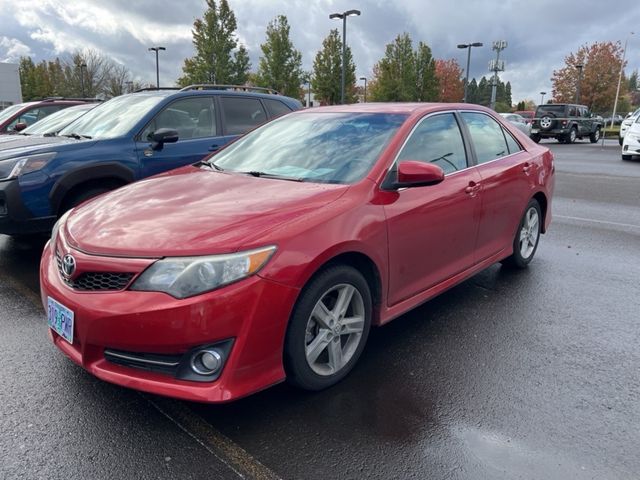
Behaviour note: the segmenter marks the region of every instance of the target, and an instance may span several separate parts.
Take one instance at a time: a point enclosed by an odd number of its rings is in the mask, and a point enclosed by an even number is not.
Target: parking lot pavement
[[[247,478],[315,478],[590,479],[636,479],[640,466],[637,446],[640,442],[640,350],[638,247],[640,243],[640,162],[621,162],[619,147],[608,140],[604,148],[584,142],[569,146],[545,141],[556,155],[557,180],[553,223],[528,271],[515,272],[496,265],[372,334],[361,362],[345,381],[322,393],[302,393],[283,384],[230,405],[210,406],[168,401],[102,383],[71,364],[48,344],[42,312],[27,298],[36,292],[38,247],[0,237],[0,351],[8,367],[0,371],[3,393],[1,406],[0,477],[53,478],[228,478],[238,476],[219,459],[226,461]],[[259,470],[241,469],[245,460]]]

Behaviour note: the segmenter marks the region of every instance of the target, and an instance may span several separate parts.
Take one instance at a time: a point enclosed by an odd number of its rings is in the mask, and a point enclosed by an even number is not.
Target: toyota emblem
[[[76,262],[74,257],[70,254],[66,254],[63,258],[62,263],[62,271],[63,275],[67,278],[71,277],[75,271],[76,267]]]

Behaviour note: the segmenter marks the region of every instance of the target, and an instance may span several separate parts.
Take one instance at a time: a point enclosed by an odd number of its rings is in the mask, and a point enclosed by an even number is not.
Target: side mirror
[[[28,127],[27,123],[21,122],[20,122],[16,124],[13,129],[14,131],[19,132],[27,128]]]
[[[407,188],[434,185],[444,181],[444,172],[441,167],[433,163],[428,163],[410,160],[406,160],[398,163],[396,172],[390,172],[390,175],[384,183],[382,188],[391,189]]]
[[[164,143],[174,143],[178,141],[179,137],[177,130],[173,129],[165,128],[161,128],[154,132],[152,136],[152,143],[151,148],[154,150],[162,150]]]

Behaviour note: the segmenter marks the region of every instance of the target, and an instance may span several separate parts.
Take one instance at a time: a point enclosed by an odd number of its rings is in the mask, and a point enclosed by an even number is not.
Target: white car
[[[512,113],[500,113],[500,115],[519,129],[529,137],[531,133],[531,124],[527,123],[527,119],[522,116],[518,114]]]
[[[633,156],[640,156],[640,115],[635,117],[635,119],[626,131],[622,146],[622,160],[631,160]]]
[[[640,107],[637,110],[630,114],[625,118],[621,124],[620,128],[619,137],[619,144],[623,146],[623,141],[627,131],[632,124],[640,117]]]

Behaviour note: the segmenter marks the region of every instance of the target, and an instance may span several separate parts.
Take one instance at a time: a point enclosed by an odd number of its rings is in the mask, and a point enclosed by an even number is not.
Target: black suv
[[[591,114],[586,106],[573,104],[545,104],[537,107],[533,121],[530,137],[537,143],[542,138],[555,138],[562,143],[572,143],[577,139],[588,137],[592,143],[597,143],[601,135],[602,125],[602,120],[596,118]]]

